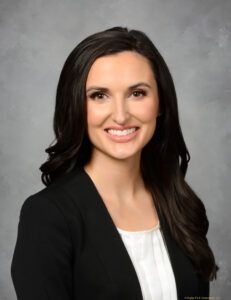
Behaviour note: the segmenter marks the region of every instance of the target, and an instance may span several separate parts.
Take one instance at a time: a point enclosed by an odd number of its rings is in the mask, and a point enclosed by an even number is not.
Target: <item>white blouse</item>
[[[158,225],[151,229],[143,231],[126,231],[116,227],[121,236],[125,246],[133,263],[135,269],[139,280],[144,300],[177,300],[177,295],[175,279],[174,275],[168,254],[160,229],[160,225],[158,221]]]

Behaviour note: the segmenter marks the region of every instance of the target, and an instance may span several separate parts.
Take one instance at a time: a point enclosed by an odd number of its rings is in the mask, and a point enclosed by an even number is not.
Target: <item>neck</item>
[[[111,199],[111,201],[115,201],[121,203],[134,201],[135,195],[144,188],[143,180],[141,175],[140,168],[140,154],[134,157],[128,159],[122,160],[117,159],[97,153],[98,154],[93,154],[91,160],[84,168],[95,184],[100,193]]]

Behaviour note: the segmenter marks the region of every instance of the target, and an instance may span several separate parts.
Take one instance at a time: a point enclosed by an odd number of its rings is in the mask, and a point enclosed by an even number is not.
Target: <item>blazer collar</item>
[[[78,205],[84,206],[84,211],[87,233],[101,260],[107,269],[112,282],[117,283],[120,287],[124,286],[124,291],[128,291],[127,298],[135,299],[139,300],[143,299],[141,288],[135,269],[128,253],[120,235],[95,185],[90,177],[83,168],[78,170],[77,182],[73,186],[73,197],[75,200],[75,194],[80,195],[80,199],[78,201]],[[177,289],[178,299],[184,299],[184,295],[190,295],[190,290],[195,290],[196,285],[195,276],[193,277],[188,272],[188,260],[183,256],[178,246],[171,236],[170,232],[166,223],[160,213],[158,215],[162,234],[168,251],[175,278]],[[78,193],[75,192],[77,188]]]

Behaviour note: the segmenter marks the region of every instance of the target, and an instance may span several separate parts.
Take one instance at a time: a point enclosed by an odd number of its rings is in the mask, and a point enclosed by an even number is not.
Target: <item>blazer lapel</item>
[[[126,299],[134,299],[139,300],[143,299],[140,284],[136,272],[126,248],[106,207],[93,182],[89,176],[84,170],[80,170],[78,177],[78,184],[80,187],[77,194],[82,193],[82,204],[84,204],[85,208],[86,227],[90,238],[101,260],[107,269],[112,281],[122,288],[123,286],[123,296],[126,296]]]
[[[199,296],[194,292],[197,291],[198,286],[196,274],[193,268],[192,264],[185,253],[181,250],[179,246],[176,242],[171,235],[169,228],[163,217],[159,211],[158,213],[160,223],[160,227],[163,238],[168,251],[169,256],[173,271],[175,279],[177,290],[178,299],[181,300],[186,299],[186,297]]]
[[[84,207],[84,213],[86,220],[86,230],[102,262],[107,269],[112,282],[116,283],[119,287],[124,287],[123,292],[127,299],[134,299],[139,300],[143,299],[141,288],[135,269],[121,237],[96,187],[91,179],[84,169],[79,169],[78,172],[77,181],[73,186],[73,198],[76,192],[81,198],[81,203]],[[161,232],[166,245],[170,260],[173,270],[177,287],[178,299],[185,299],[185,296],[193,296],[197,288],[197,280],[190,261],[180,248],[172,237],[166,222],[160,212],[158,212]]]

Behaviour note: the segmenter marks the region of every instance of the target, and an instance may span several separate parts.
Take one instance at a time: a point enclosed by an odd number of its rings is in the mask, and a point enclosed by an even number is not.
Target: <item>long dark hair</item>
[[[47,187],[58,178],[78,167],[82,167],[90,160],[92,147],[87,134],[86,113],[86,94],[85,89],[88,72],[96,59],[103,56],[124,51],[135,51],[148,59],[157,82],[160,104],[161,116],[158,117],[156,129],[152,138],[142,151],[141,158],[141,171],[146,188],[152,193],[157,209],[164,217],[172,235],[194,264],[195,269],[202,278],[209,280],[215,279],[218,268],[206,237],[209,225],[205,208],[202,202],[185,181],[185,177],[190,156],[185,143],[179,123],[177,99],[174,84],[168,68],[164,60],[147,35],[140,31],[119,27],[113,28],[91,35],[78,44],[70,54],[67,59],[62,70],[58,84],[56,98],[56,104],[53,124],[55,136],[55,143],[45,150],[49,156],[47,161],[41,165],[42,177],[43,182]]]

